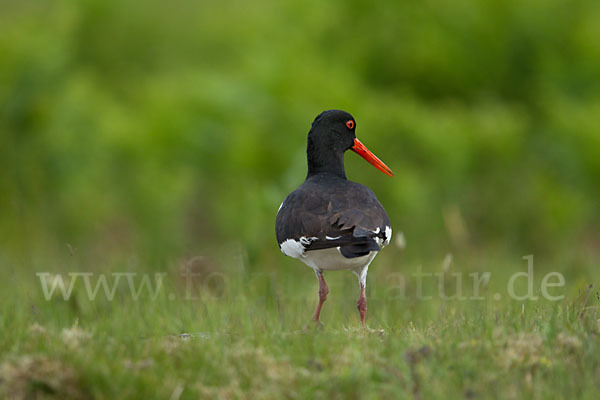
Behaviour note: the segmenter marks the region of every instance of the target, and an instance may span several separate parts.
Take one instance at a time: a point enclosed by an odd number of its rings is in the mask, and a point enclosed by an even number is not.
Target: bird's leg
[[[366,281],[368,269],[368,265],[361,269],[353,270],[354,273],[357,277],[359,282],[360,288],[360,293],[359,297],[357,301],[357,308],[360,314],[361,322],[364,329],[366,327],[365,322],[366,314],[367,310],[366,289]]]
[[[365,321],[367,309],[366,290],[365,286],[361,281],[360,288],[360,295],[357,302],[357,307],[360,314],[361,322],[363,327],[365,327]]]
[[[314,313],[313,318],[314,321],[320,324],[320,314],[323,303],[326,301],[328,293],[329,293],[329,289],[323,277],[322,271],[315,269],[316,276],[319,282],[319,302]]]

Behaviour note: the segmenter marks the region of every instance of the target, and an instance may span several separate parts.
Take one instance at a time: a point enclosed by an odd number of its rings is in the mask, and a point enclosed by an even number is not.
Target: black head
[[[330,173],[345,178],[344,161],[344,152],[351,149],[377,168],[389,176],[393,176],[391,170],[372,153],[357,139],[355,134],[356,122],[353,116],[345,111],[337,110],[329,110],[323,112],[316,117],[308,134],[307,147],[308,177],[320,173]]]
[[[354,118],[350,113],[340,110],[329,110],[323,112],[316,117],[312,124],[308,137],[316,144],[321,144],[333,150],[338,150],[345,151],[351,148],[354,144],[356,123]]]
[[[327,110],[318,115],[313,122],[311,129],[308,134],[307,149],[309,176],[315,173],[322,172],[330,172],[345,177],[343,162],[343,158],[344,152],[354,146],[356,122],[353,116],[345,111],[337,110]]]

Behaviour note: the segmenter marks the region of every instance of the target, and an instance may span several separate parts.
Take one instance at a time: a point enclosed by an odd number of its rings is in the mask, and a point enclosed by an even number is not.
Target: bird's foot
[[[386,332],[384,329],[373,329],[365,325],[362,325],[359,327],[353,325],[352,327],[344,326],[343,329],[344,331],[350,334],[357,335],[377,335],[381,337],[385,336]]]
[[[366,333],[374,335],[377,335],[381,337],[385,336],[386,333],[384,329],[373,329],[365,325],[363,325],[362,328],[363,328],[363,332]]]
[[[307,332],[316,330],[320,330],[324,329],[325,325],[319,320],[315,319],[311,319],[311,321],[306,324],[303,329],[304,332]]]

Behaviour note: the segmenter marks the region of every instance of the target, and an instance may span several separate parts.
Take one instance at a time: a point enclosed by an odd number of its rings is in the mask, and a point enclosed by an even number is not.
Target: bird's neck
[[[335,151],[327,152],[315,151],[315,149],[311,149],[311,143],[309,142],[307,150],[307,160],[308,168],[307,179],[314,175],[322,173],[328,173],[339,177],[343,179],[346,179],[344,164],[344,151]]]

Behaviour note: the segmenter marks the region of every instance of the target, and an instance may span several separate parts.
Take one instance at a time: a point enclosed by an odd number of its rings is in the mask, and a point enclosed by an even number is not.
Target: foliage
[[[553,251],[597,243],[599,217],[597,203],[600,174],[600,136],[598,132],[600,51],[598,47],[600,7],[593,1],[513,1],[343,2],[215,2],[190,3],[67,1],[3,3],[0,46],[1,158],[0,208],[4,251],[19,249],[23,254],[43,243],[51,247],[68,242],[83,247],[99,244],[166,252],[227,242],[240,243],[255,257],[273,251],[272,226],[278,203],[303,179],[305,136],[312,118],[325,108],[342,108],[356,114],[359,137],[397,173],[394,179],[385,178],[352,155],[347,157],[349,177],[370,184],[387,208],[396,228],[404,231],[414,249],[445,251],[467,244],[478,247],[498,246],[519,251]],[[454,237],[448,223],[448,209],[464,225],[467,236]]]

